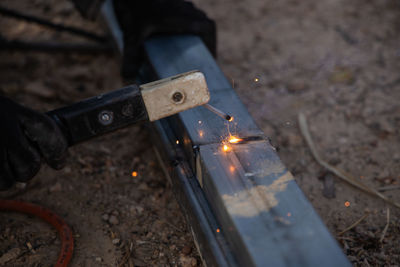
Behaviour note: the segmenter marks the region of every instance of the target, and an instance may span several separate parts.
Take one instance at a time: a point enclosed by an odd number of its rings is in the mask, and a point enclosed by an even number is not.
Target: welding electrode
[[[208,104],[204,104],[203,107],[207,108],[207,109],[224,119],[228,121],[231,121],[233,117],[226,113],[225,113],[222,111],[214,107],[207,103]]]

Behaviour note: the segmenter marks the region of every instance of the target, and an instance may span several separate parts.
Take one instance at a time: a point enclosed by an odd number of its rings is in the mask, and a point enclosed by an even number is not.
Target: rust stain
[[[230,213],[237,216],[248,217],[252,217],[257,215],[263,212],[267,212],[272,208],[278,205],[278,201],[276,197],[277,193],[285,191],[289,182],[293,180],[293,175],[289,172],[287,172],[278,178],[271,184],[267,186],[263,185],[259,185],[254,187],[249,190],[244,190],[239,192],[232,195],[225,194],[222,197]]]

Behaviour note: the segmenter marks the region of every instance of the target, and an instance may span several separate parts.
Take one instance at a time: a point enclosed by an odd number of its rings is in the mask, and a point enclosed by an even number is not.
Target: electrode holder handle
[[[140,86],[132,85],[104,94],[84,100],[68,106],[45,113],[52,118],[58,125],[64,134],[70,146],[92,138],[127,126],[144,120],[155,121],[191,108],[205,104],[209,101],[210,97],[207,85],[203,74],[198,71],[193,71],[146,84]]]

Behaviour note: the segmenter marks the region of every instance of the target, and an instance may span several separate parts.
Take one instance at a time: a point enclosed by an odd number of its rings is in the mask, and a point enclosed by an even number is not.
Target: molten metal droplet
[[[131,173],[132,177],[137,177],[138,175],[139,174],[135,171],[134,171]]]
[[[179,144],[179,140],[176,140],[176,144]]]
[[[220,231],[219,227],[218,229],[217,227],[216,232],[219,233]]]
[[[350,202],[348,201],[346,201],[344,205],[347,207],[349,207],[350,206]]]
[[[230,148],[228,145],[224,145],[223,147],[223,151],[227,152]]]

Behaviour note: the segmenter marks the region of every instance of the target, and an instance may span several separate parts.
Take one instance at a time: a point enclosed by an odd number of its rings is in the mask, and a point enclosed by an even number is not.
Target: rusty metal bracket
[[[157,153],[172,184],[176,195],[186,217],[202,259],[208,266],[351,266],[338,245],[301,191],[290,173],[280,161],[274,149],[247,111],[212,56],[199,38],[194,36],[171,36],[153,38],[145,43],[148,62],[142,69],[142,79],[146,82],[197,69],[204,73],[211,95],[210,104],[230,114],[235,118],[228,131],[226,122],[202,107],[191,109],[152,124],[154,138],[159,144]],[[113,23],[111,1],[107,1],[103,7],[103,13],[111,26],[114,37],[121,37],[121,32]],[[235,144],[226,143],[226,150],[223,143],[231,133],[246,140]],[[118,39],[117,42],[122,49],[122,40]]]

